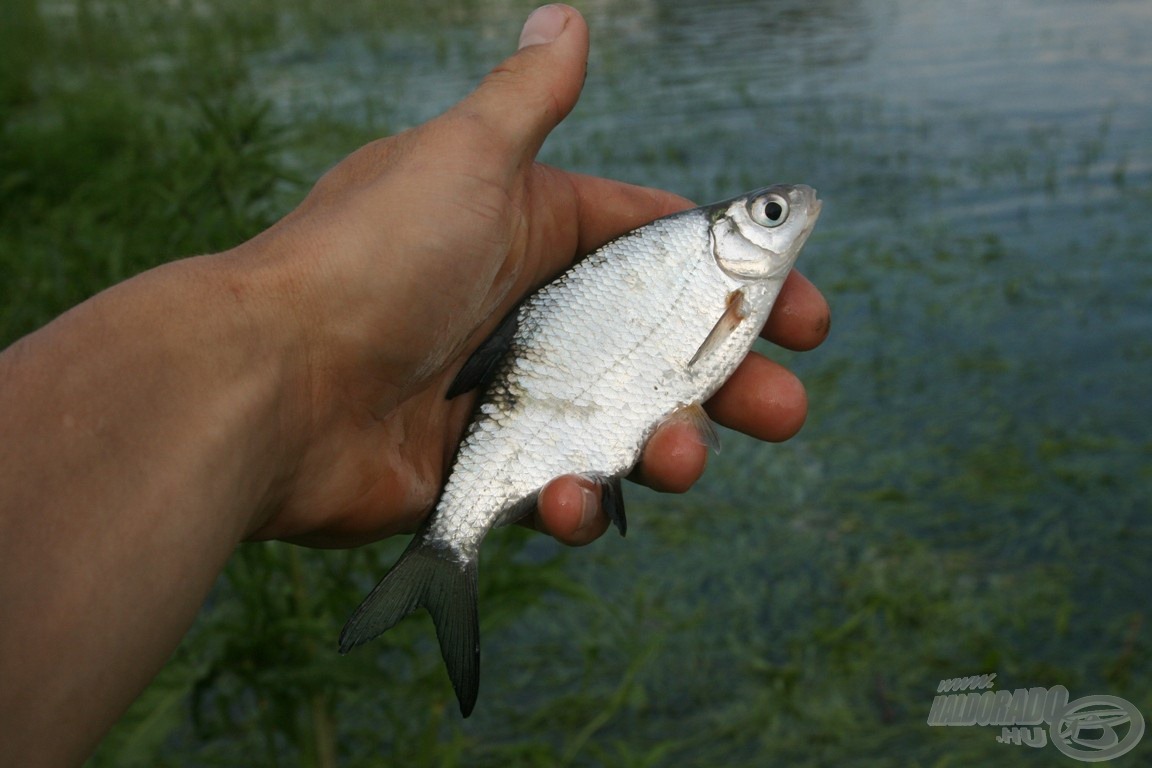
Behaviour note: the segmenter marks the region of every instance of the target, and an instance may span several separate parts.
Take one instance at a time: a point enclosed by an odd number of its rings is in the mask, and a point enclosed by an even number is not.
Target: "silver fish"
[[[386,631],[420,606],[430,611],[446,665],[465,718],[474,709],[479,683],[479,639],[476,577],[479,544],[492,527],[515,522],[533,509],[539,490],[554,477],[578,473],[600,482],[603,508],[623,534],[626,528],[619,481],[635,467],[646,441],[664,420],[688,416],[709,442],[715,437],[701,406],[732,374],[760,333],[780,289],[818,217],[821,204],[810,186],[778,185],[653,221],[603,246],[524,301],[468,360],[447,393],[449,398],[477,387],[485,387],[437,506],[396,564],[350,617],[339,639],[342,654]]]

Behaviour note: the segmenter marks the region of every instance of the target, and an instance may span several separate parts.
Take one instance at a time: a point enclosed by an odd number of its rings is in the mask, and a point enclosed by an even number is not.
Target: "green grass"
[[[6,278],[0,287],[0,341],[7,343],[105,286],[168,259],[226,248],[265,228],[303,188],[281,163],[289,129],[272,119],[269,104],[252,91],[239,52],[247,44],[243,30],[222,27],[219,38],[187,18],[167,25],[146,6],[116,2],[50,6],[52,14],[30,2],[20,4],[25,26],[39,31],[40,42],[27,48],[21,67],[4,72],[0,154],[0,266]]]

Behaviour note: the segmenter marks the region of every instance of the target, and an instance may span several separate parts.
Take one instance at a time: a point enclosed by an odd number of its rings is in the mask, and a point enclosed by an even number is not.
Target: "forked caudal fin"
[[[398,561],[358,607],[341,632],[338,645],[343,654],[385,632],[419,607],[426,608],[432,616],[443,657],[463,716],[468,717],[476,703],[479,681],[479,634],[477,604],[477,570],[475,558],[462,565],[450,549],[432,544],[421,534],[417,534]]]

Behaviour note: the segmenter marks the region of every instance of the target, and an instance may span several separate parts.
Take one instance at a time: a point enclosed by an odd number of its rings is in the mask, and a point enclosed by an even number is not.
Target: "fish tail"
[[[479,633],[477,603],[477,561],[475,557],[462,564],[453,551],[418,534],[397,562],[359,606],[343,628],[339,640],[340,654],[345,653],[385,632],[418,608],[426,608],[432,617],[443,657],[463,716],[468,718],[477,699],[479,680]]]

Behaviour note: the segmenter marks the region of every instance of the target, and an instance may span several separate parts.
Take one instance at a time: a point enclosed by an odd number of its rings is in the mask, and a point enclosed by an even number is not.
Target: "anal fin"
[[[627,530],[627,523],[623,499],[621,480],[617,476],[598,480],[601,491],[601,509],[611,522],[618,530],[621,536],[626,536]]]

